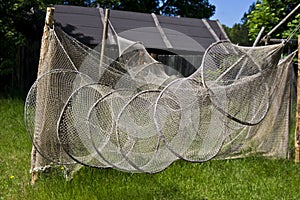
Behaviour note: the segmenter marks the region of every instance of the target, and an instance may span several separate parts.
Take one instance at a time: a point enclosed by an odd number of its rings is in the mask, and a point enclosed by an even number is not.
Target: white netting
[[[173,71],[173,75],[167,75],[171,72],[170,67],[158,62],[151,57],[141,43],[129,41],[116,35],[111,43],[106,43],[104,51],[89,48],[67,35],[59,27],[50,31],[48,49],[44,61],[39,65],[41,74],[28,93],[25,105],[25,121],[34,145],[39,153],[35,159],[35,168],[46,166],[52,162],[59,164],[71,164],[78,163],[94,167],[112,167],[123,171],[155,173],[163,170],[176,160],[181,159],[194,162],[203,162],[214,157],[225,158],[259,152],[265,155],[284,157],[287,151],[288,108],[289,104],[288,81],[289,65],[294,55],[290,56],[278,64],[283,44],[260,47],[240,47],[223,40],[211,45],[205,52],[201,67],[189,77],[181,77],[180,73]]]
[[[62,150],[62,146],[56,135],[56,125],[59,120],[61,112],[67,100],[69,95],[71,95],[73,90],[75,90],[82,85],[84,85],[92,82],[92,79],[84,74],[73,70],[61,69],[55,69],[57,70],[52,70],[40,76],[32,86],[27,96],[25,106],[25,120],[27,127],[27,129],[33,141],[33,144],[40,154],[45,158],[52,162],[60,163],[61,164],[74,163],[74,161]]]

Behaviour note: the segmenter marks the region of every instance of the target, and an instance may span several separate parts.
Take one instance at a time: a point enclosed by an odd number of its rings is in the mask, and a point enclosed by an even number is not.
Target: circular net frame
[[[56,134],[56,127],[61,111],[72,92],[82,85],[92,82],[90,78],[83,74],[73,70],[62,70],[54,70],[44,74],[38,78],[29,91],[25,103],[25,121],[28,132],[37,151],[45,158],[52,162],[60,164],[65,164],[74,163],[74,160],[72,159],[64,152]],[[41,105],[43,106],[36,106]]]
[[[234,45],[226,40],[212,45],[206,51],[203,59],[201,68],[191,76],[199,79],[199,73],[201,74],[203,85],[209,90],[211,100],[215,107],[220,110],[223,114],[239,123],[247,125],[254,125],[259,123],[265,116],[268,110],[269,106],[270,87],[269,83],[272,78],[270,75],[275,69],[280,57],[280,52],[282,48],[282,45],[276,45],[265,47],[261,47],[245,48]],[[224,98],[224,92],[226,96]]]

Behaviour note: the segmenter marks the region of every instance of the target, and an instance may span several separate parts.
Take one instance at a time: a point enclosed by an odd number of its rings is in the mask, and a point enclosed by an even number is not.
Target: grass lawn
[[[52,199],[85,199],[89,200],[98,199],[205,199],[213,200],[222,199],[228,200],[235,199],[300,199],[300,165],[294,164],[292,160],[272,160],[260,157],[254,157],[242,159],[220,161],[214,160],[200,164],[181,161],[176,162],[164,171],[155,175],[126,173],[110,169],[96,169],[85,167],[75,173],[74,177],[70,182],[64,179],[62,171],[58,168],[49,173],[42,174],[34,186],[30,185],[31,176],[29,172],[30,166],[30,162],[31,142],[25,128],[23,117],[23,109],[24,101],[22,100],[7,98],[0,98],[0,177],[0,200],[5,199],[31,199],[45,200]]]

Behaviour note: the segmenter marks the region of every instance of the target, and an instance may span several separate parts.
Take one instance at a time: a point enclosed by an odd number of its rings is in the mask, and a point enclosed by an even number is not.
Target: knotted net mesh
[[[155,173],[163,170],[179,158],[193,162],[204,162],[215,157],[219,159],[244,156],[254,153],[260,153],[268,156],[285,157],[287,153],[290,92],[289,74],[291,71],[289,66],[294,54],[279,62],[283,44],[259,47],[241,47],[224,40],[213,44],[206,50],[200,67],[190,76],[184,77],[173,69],[153,59],[141,43],[130,41],[115,35],[112,42],[106,41],[105,49],[91,49],[65,33],[60,28],[50,29],[48,40],[48,49],[44,59],[39,66],[40,74],[28,93],[25,105],[25,121],[34,146],[39,154],[35,155],[33,169],[36,170],[52,163],[67,165],[80,164],[99,168],[110,167],[123,171]]]

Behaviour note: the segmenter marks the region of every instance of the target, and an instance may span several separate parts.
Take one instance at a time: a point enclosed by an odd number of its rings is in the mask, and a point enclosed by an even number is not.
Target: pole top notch
[[[54,22],[53,18],[53,14],[55,9],[54,7],[47,7],[46,17],[45,22],[46,25],[51,27],[52,25],[53,27],[53,20]]]

